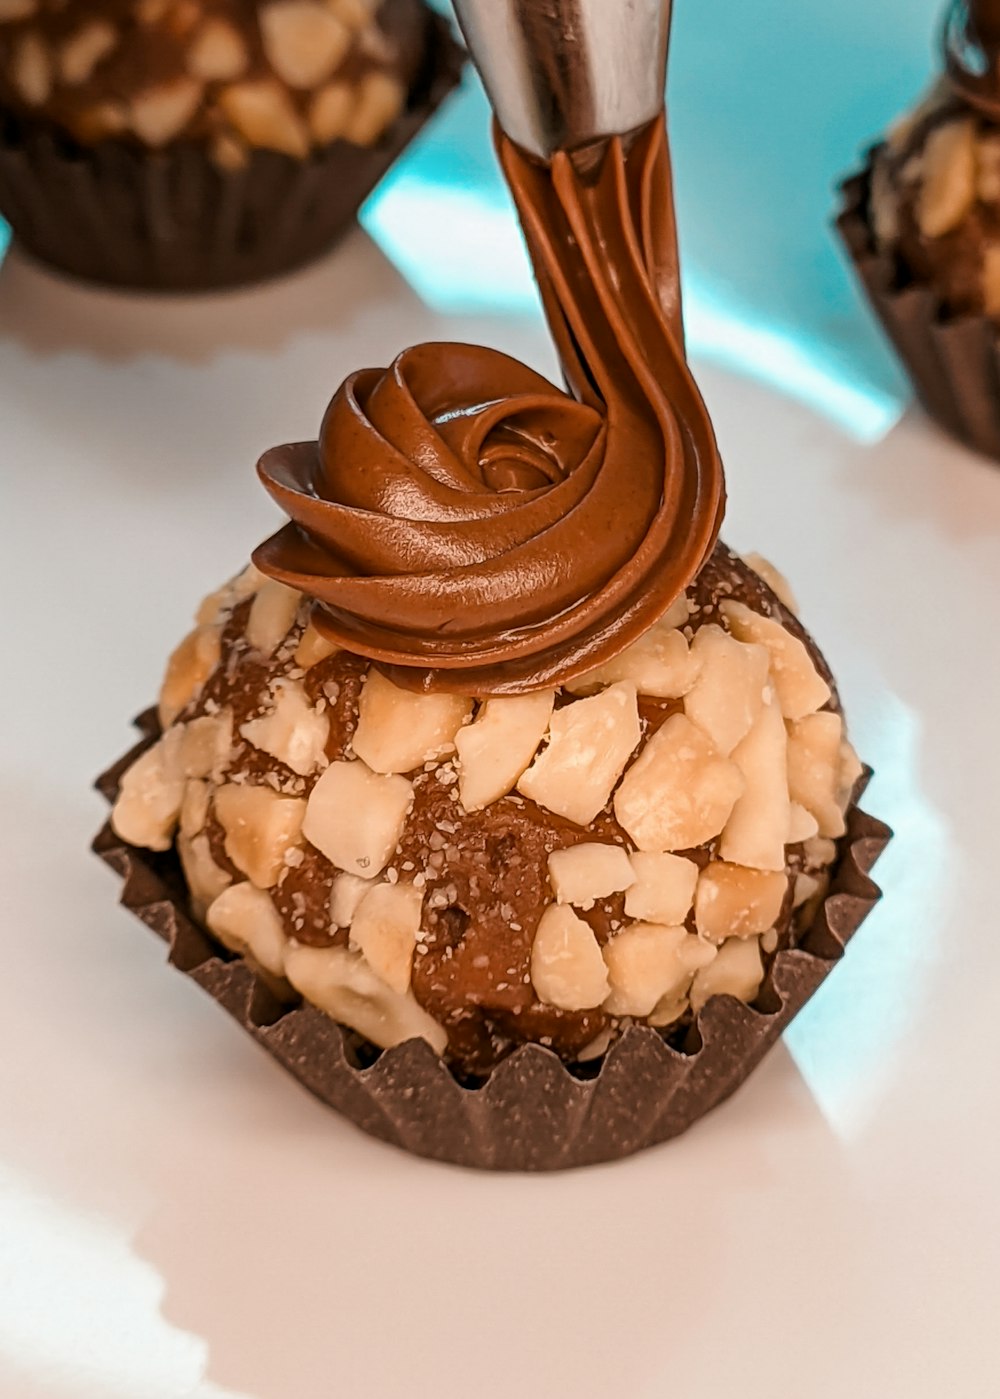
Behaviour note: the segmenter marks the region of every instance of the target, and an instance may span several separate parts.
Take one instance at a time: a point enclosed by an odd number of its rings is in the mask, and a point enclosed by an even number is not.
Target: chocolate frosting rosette
[[[889,833],[855,806],[867,776],[849,743],[831,673],[799,621],[784,579],[762,560],[739,558],[718,541],[725,489],[713,430],[685,359],[662,82],[668,7],[647,4],[628,52],[645,54],[646,82],[602,85],[592,65],[521,63],[505,73],[490,32],[502,9],[535,59],[606,54],[599,5],[573,31],[532,27],[546,6],[467,4],[459,11],[498,112],[498,154],[517,206],[567,385],[565,392],[503,354],[467,345],[422,345],[345,381],[328,410],[318,439],[265,453],[259,475],[290,521],[255,552],[252,566],[202,604],[196,628],[175,651],[142,744],[102,780],[115,808],[96,848],[126,876],[124,900],[171,943],[171,955],[310,1089],[370,1132],[424,1155],[490,1168],[549,1169],[615,1158],[678,1133],[735,1089],[834,964],[879,893],[867,875]],[[554,93],[550,74],[569,74],[552,103],[506,100]]]
[[[864,170],[843,182],[838,227],[871,304],[909,373],[924,409],[948,432],[991,457],[1000,458],[1000,378],[997,331],[1000,314],[1000,3],[996,0],[953,0],[946,13],[941,40],[942,72],[919,105],[899,119],[868,155]]]
[[[458,79],[462,55],[446,24],[418,0],[0,0],[0,212],[21,248],[59,270],[99,283],[159,290],[203,290],[251,282],[292,269],[326,251],[351,224],[359,206]]]

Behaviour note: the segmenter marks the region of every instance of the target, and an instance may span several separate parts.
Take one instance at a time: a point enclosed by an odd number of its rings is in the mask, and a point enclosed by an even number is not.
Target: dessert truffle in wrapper
[[[287,793],[318,790],[318,778],[296,779],[326,714],[339,753],[356,727],[360,696],[378,672],[321,644],[302,603],[268,660],[246,640],[248,631],[261,645],[260,616],[277,610],[279,597],[251,573],[211,601],[169,670],[160,712],[168,719],[216,652],[209,628],[223,626],[218,664],[164,735],[154,711],[142,720],[145,739],[100,782],[131,842],[106,825],[94,847],[124,878],[123,902],[170,944],[170,960],[207,990],[308,1089],[372,1134],[423,1155],[464,1165],[500,1169],[556,1169],[613,1159],[676,1135],[736,1089],[835,964],[879,893],[867,876],[889,833],[855,805],[867,778],[838,739],[823,772],[813,734],[806,763],[793,761],[798,788],[836,837],[820,835],[818,818],[786,801],[785,819],[797,822],[780,874],[720,861],[718,839],[683,855],[626,853],[610,834],[610,815],[583,829],[513,792],[495,801],[483,841],[481,819],[445,795],[474,779],[452,752],[420,766],[405,833],[389,865],[368,882],[338,870],[289,823],[267,813],[310,803]],[[547,966],[533,956],[547,915],[565,913],[596,961],[604,1010],[553,1007],[529,982],[532,977],[564,1006],[597,998],[587,992],[594,969],[578,955]],[[695,595],[734,585],[794,643],[805,636],[763,582],[720,546]],[[671,688],[660,660],[681,649],[682,627],[622,659],[644,688]],[[425,911],[419,944],[409,933],[408,988],[401,994],[399,946],[408,936],[390,897],[418,879]],[[511,866],[514,833],[520,849],[584,855],[566,874],[550,859],[520,880]],[[402,731],[384,710],[377,730],[385,745],[409,738],[418,698],[401,690],[393,697],[408,721]],[[684,707],[649,695],[641,701],[650,738]],[[334,819],[333,840],[372,820],[357,807]],[[294,730],[275,720],[281,710],[304,681],[304,700]],[[625,865],[629,889],[608,895],[607,856]],[[809,681],[820,695],[826,672],[809,642]],[[833,696],[811,719],[841,732]],[[246,733],[295,759],[295,768],[237,737]],[[485,849],[491,858],[478,888],[466,870]],[[364,894],[389,897],[375,918],[364,918]],[[362,759],[334,759],[322,772],[355,766],[376,777]],[[723,629],[707,619],[694,631],[718,645]],[[466,960],[442,987],[438,980],[465,944]],[[780,895],[763,909],[758,890],[776,882]],[[261,687],[279,699],[255,719]],[[726,882],[732,872],[749,879],[757,891]],[[588,701],[566,694],[560,713]],[[614,956],[632,940],[641,955]],[[699,955],[677,956],[686,943]]]
[[[103,4],[26,2],[0,14],[0,209],[21,248],[59,270],[99,283],[152,290],[207,290],[252,282],[295,268],[324,252],[351,224],[357,209],[458,79],[462,57],[446,25],[416,0],[390,0],[378,7],[361,0],[157,0],[108,0]]]
[[[1000,315],[1000,10],[997,0],[972,0],[971,5],[951,5],[944,31],[945,74],[917,107],[898,121],[870,153],[863,170],[842,184],[838,229],[873,308],[911,378],[923,407],[945,430],[980,451],[1000,459],[1000,373],[997,326]]]
[[[498,131],[498,153],[521,220],[568,390],[494,350],[456,343],[413,346],[386,369],[358,370],[334,394],[317,439],[266,451],[258,473],[289,522],[254,552],[252,565],[201,604],[193,630],[171,655],[148,739],[103,784],[115,806],[97,849],[126,876],[125,901],[170,941],[172,956],[312,1090],[369,1131],[427,1156],[483,1167],[541,1169],[612,1159],[680,1132],[736,1088],[827,972],[878,895],[867,874],[888,833],[856,809],[866,775],[848,739],[833,676],[799,620],[785,579],[762,559],[741,559],[718,540],[725,486],[713,429],[684,356],[668,149],[663,114],[576,157],[558,148],[541,160]]]

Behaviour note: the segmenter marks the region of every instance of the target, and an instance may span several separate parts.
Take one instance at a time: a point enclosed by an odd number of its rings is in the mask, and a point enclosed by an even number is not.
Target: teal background
[[[897,418],[908,395],[900,373],[866,314],[830,228],[835,183],[892,117],[914,101],[931,74],[940,10],[936,0],[881,0],[877,3],[841,5],[817,0],[675,0],[669,98],[682,244],[688,336],[693,352],[774,383],[834,417],[864,440],[878,436]],[[363,225],[431,307],[446,312],[536,315],[534,291],[508,200],[492,155],[486,101],[474,74],[469,73],[463,86],[361,212]]]

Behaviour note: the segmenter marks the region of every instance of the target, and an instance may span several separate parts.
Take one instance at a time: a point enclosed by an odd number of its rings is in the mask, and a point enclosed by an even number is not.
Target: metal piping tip
[[[672,0],[454,0],[457,18],[500,125],[509,138],[530,153],[547,161],[556,151],[575,149],[614,135],[623,135],[653,121],[663,106]]]

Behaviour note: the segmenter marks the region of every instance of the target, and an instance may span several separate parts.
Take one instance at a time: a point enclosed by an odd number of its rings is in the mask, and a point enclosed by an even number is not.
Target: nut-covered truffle
[[[125,773],[112,822],[122,838],[160,851],[177,839],[195,913],[216,937],[264,970],[289,998],[300,994],[383,1048],[419,1033],[465,1075],[484,1075],[520,1043],[535,1040],[573,1063],[636,1020],[679,1035],[707,997],[724,992],[752,1001],[771,955],[795,942],[825,884],[858,770],[823,659],[793,616],[755,572],[721,545],[655,638],[655,652],[686,657],[685,693],[666,697],[645,636],[607,673],[539,694],[486,700],[402,691],[363,658],[318,642],[307,601],[249,571],[202,604],[193,641],[178,647],[164,680],[164,735]]]
[[[45,118],[87,146],[108,137],[127,138],[154,150],[181,139],[206,143],[222,166],[240,165],[252,147],[300,157],[339,138],[365,148],[376,143],[402,111],[414,76],[424,57],[427,14],[418,0],[264,0],[99,0],[9,0],[0,7],[0,104],[18,115]]]
[[[1000,318],[1000,125],[966,105],[945,83],[939,83],[923,103],[896,124],[874,156],[870,192],[871,232],[878,250],[895,258],[901,282],[916,281],[934,288],[943,307],[951,313],[981,313]]]

